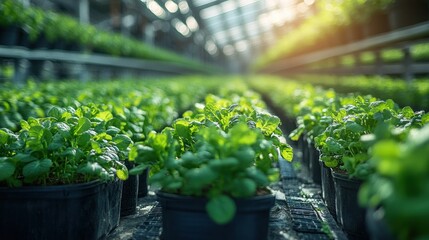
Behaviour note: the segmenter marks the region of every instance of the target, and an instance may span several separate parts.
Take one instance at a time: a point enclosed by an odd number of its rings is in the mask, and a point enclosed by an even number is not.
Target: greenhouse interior
[[[184,240],[326,240],[388,240],[429,239],[429,81],[429,0],[0,0],[0,240],[42,239],[137,240],[141,239]]]

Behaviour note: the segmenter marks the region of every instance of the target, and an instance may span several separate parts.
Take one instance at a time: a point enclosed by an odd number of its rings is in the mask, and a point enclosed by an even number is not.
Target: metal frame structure
[[[424,22],[412,26],[383,34],[355,42],[298,56],[281,59],[271,64],[262,70],[265,73],[275,74],[308,73],[345,74],[355,75],[356,74],[393,74],[402,75],[407,81],[411,81],[416,73],[429,73],[429,63],[413,63],[410,51],[410,46],[424,42],[429,42],[429,22]],[[336,58],[351,54],[357,54],[364,51],[374,51],[376,58],[376,65],[366,66],[359,65],[352,67],[337,67],[322,69],[309,69],[308,66],[319,61]],[[402,63],[392,64],[385,64],[381,62],[379,54],[381,50],[386,48],[400,48],[403,52],[404,58]]]

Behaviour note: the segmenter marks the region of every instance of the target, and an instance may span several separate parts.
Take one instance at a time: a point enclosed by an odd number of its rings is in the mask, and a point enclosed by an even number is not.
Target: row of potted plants
[[[326,1],[316,1],[316,13],[307,19],[293,31],[284,36],[252,65],[254,70],[262,70],[268,67],[272,63],[281,59],[326,48],[333,47],[363,39],[363,38],[372,36],[428,20],[428,3],[423,0],[417,0],[407,1],[403,0],[351,1]]]
[[[44,116],[29,116],[19,122],[20,126],[13,131],[7,128],[0,128],[0,191],[2,235],[12,239],[30,238],[45,239],[81,239],[99,239],[104,237],[119,224],[119,218],[136,212],[137,189],[131,190],[141,184],[140,192],[147,192],[147,185],[143,176],[141,183],[133,174],[133,182],[128,181],[128,169],[134,167],[128,159],[133,157],[133,152],[129,154],[134,145],[151,137],[151,131],[168,125],[183,111],[206,94],[213,85],[198,78],[189,77],[189,82],[202,84],[191,87],[183,84],[183,78],[177,78],[161,81],[135,81],[109,82],[104,84],[68,82],[64,83],[30,84],[24,87],[11,88],[0,92],[3,106],[25,107],[21,109]],[[1,108],[0,115],[19,114],[16,108]],[[122,191],[132,195],[125,199]],[[135,88],[140,85],[149,84],[153,86]],[[37,107],[38,111],[30,111],[33,106]]]
[[[177,111],[181,112],[188,108],[196,101],[203,98],[208,91],[215,91],[216,82],[210,81],[206,81],[198,76],[188,76],[186,77],[176,77],[167,79],[121,80],[104,82],[101,86],[99,82],[80,82],[76,81],[41,83],[29,82],[23,86],[19,86],[11,84],[4,84],[0,86],[0,127],[5,127],[15,131],[19,130],[20,126],[20,121],[33,117],[44,117],[52,105],[63,107],[72,106],[79,104],[88,104],[93,103],[111,105],[115,111],[117,111],[123,115],[129,115],[135,122],[140,121],[139,125],[151,126],[155,129],[160,129],[165,126],[170,124],[178,115]],[[185,81],[191,85],[182,84]],[[122,107],[128,108],[125,110],[121,110]],[[132,124],[129,129],[135,128]],[[141,119],[137,116],[142,115]],[[152,128],[145,131],[152,130]]]
[[[173,62],[196,70],[206,69],[210,71],[210,67],[190,59],[185,58],[174,53],[163,49],[147,45],[141,41],[120,35],[98,29],[94,26],[87,24],[81,24],[78,20],[73,17],[45,10],[35,7],[24,7],[19,1],[5,0],[0,3],[0,45],[18,45],[31,48],[38,48],[68,50],[73,50],[100,53],[118,56]]]
[[[429,84],[426,78],[417,79],[411,82],[407,82],[402,79],[383,76],[343,76],[321,75],[316,76],[312,75],[298,75],[293,78],[301,82],[316,85],[325,88],[331,88],[340,93],[351,93],[356,92],[362,94],[367,94],[375,96],[381,99],[392,99],[402,107],[410,106],[414,109],[419,109],[428,111],[429,101]]]
[[[372,65],[377,63],[377,58],[375,52],[370,51],[366,51],[353,55],[349,55],[341,56],[339,60],[332,58],[324,60],[314,63],[310,65],[310,69],[324,69],[328,68],[349,67],[364,65]],[[404,62],[404,54],[402,49],[396,48],[390,48],[386,49],[380,49],[380,58],[381,64],[399,64]],[[421,43],[414,45],[410,46],[410,50],[411,58],[413,62],[428,62],[429,58],[429,43]]]
[[[301,136],[301,144],[309,173],[315,182],[321,182],[323,198],[331,211],[350,238],[356,239],[369,238],[365,230],[365,210],[358,205],[358,191],[361,185],[378,174],[379,168],[374,167],[373,158],[377,158],[372,152],[376,150],[372,146],[378,142],[374,135],[383,140],[393,128],[397,136],[404,138],[411,129],[420,128],[429,122],[429,116],[422,111],[414,112],[410,107],[400,108],[391,100],[384,101],[368,96],[338,96],[334,92],[317,89],[300,95],[299,103],[292,112],[289,105],[285,105],[285,109],[294,113],[297,120],[297,129],[290,134],[291,140],[298,140]],[[275,103],[281,106],[286,102],[295,101],[296,96],[288,93],[307,91],[300,84],[271,79],[269,86],[265,83],[261,84],[257,81],[253,82],[254,86],[270,95]],[[417,220],[416,227],[408,226],[390,225],[392,232],[399,233],[405,238],[423,236],[424,232],[418,226],[425,224]],[[404,220],[387,212],[385,213],[393,218],[388,220],[390,224]],[[387,168],[396,164],[387,158],[382,160]],[[378,200],[365,198],[365,194],[361,193],[363,202],[370,202]],[[415,200],[426,197],[423,192],[421,196],[409,197]],[[415,148],[419,155],[423,152],[423,148]],[[402,206],[401,212],[407,212],[407,206]],[[385,148],[385,153],[396,150]],[[387,201],[394,201],[395,195]],[[289,89],[286,95],[284,89]],[[409,217],[416,216],[410,213]],[[382,205],[381,200],[377,202]],[[423,165],[425,160],[421,160]],[[360,191],[368,192],[364,189]],[[294,90],[290,90],[291,86]]]
[[[250,91],[240,82],[234,82],[234,89],[219,93],[221,97],[213,95],[207,95],[204,102],[196,104],[194,110],[183,113],[183,118],[176,119],[171,127],[166,127],[160,133],[152,132],[144,144],[135,146],[131,152],[137,167],[131,170],[132,174],[139,173],[145,168],[150,167],[149,183],[157,190],[157,196],[162,208],[162,238],[169,239],[267,239],[269,214],[275,199],[268,187],[270,183],[277,180],[279,175],[276,163],[281,158],[292,161],[292,149],[285,141],[279,128],[280,119],[265,110],[265,106],[258,95]]]

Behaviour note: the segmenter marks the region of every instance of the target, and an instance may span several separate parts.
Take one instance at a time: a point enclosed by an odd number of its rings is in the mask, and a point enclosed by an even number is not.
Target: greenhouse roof
[[[212,55],[223,55],[229,57],[238,57],[244,60],[248,60],[262,52],[276,41],[277,36],[284,34],[296,22],[308,15],[315,0],[191,0],[187,1],[179,0],[143,0],[154,19],[152,20],[160,20],[174,28],[183,38],[192,38],[196,44],[203,44],[206,51]]]

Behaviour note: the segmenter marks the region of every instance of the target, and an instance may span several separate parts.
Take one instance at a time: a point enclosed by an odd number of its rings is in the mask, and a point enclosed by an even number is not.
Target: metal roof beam
[[[226,0],[217,0],[206,4],[200,5],[202,6],[194,7],[199,10],[200,10],[208,8],[222,3],[228,1]]]

